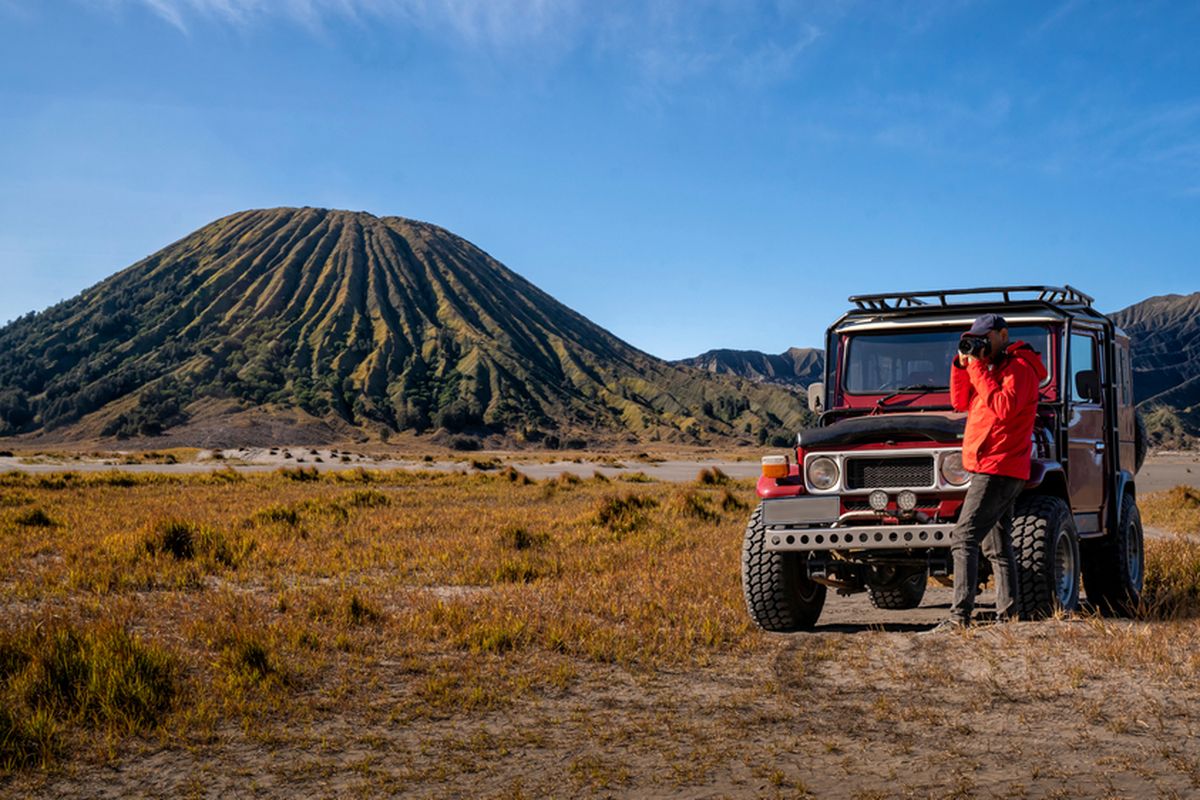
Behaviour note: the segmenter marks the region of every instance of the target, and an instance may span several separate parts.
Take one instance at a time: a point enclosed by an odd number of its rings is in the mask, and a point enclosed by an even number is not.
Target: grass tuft
[[[1153,619],[1165,620],[1200,617],[1200,541],[1180,537],[1172,540],[1147,542],[1142,616]]]
[[[296,468],[280,468],[275,472],[281,477],[290,480],[301,482],[310,482],[319,481],[321,477],[319,470],[315,467],[298,467]]]
[[[725,485],[731,482],[729,476],[720,469],[715,467],[701,469],[697,477],[697,482],[702,485],[710,486]]]
[[[213,564],[236,569],[257,546],[253,540],[240,536],[232,537],[208,527],[177,519],[167,519],[151,526],[142,541],[142,547],[150,556],[167,555],[178,561],[191,561],[200,556]]]
[[[639,495],[631,492],[624,495],[615,495],[602,498],[598,504],[593,515],[593,523],[617,533],[628,533],[640,529],[648,522],[648,510],[655,508],[659,505],[656,499],[647,495]]]
[[[37,527],[41,528],[56,527],[60,524],[51,517],[41,507],[35,507],[16,516],[14,520],[16,524],[27,527]]]
[[[1140,498],[1138,504],[1145,524],[1179,533],[1200,533],[1200,489],[1181,485],[1164,492],[1153,493]]]
[[[712,507],[709,499],[705,496],[692,491],[674,493],[669,502],[668,508],[673,513],[683,518],[707,522],[715,522],[720,520],[720,513]]]
[[[358,626],[377,623],[383,618],[380,611],[366,602],[357,594],[352,594],[346,606],[347,617],[352,625]]]
[[[502,477],[505,478],[516,485],[525,486],[532,484],[534,481],[526,474],[516,469],[510,465],[498,474]]]
[[[152,555],[161,552],[168,554],[178,560],[191,560],[195,554],[195,540],[192,524],[176,520],[170,520],[160,525],[154,538],[147,540],[147,549]]]
[[[720,505],[723,511],[728,513],[737,512],[743,512],[749,509],[749,504],[736,496],[733,492],[726,488],[721,499]]]
[[[387,495],[380,491],[375,489],[356,489],[348,494],[344,499],[345,503],[354,508],[381,508],[389,505],[390,501]]]
[[[280,524],[292,527],[298,527],[300,523],[300,514],[296,508],[279,504],[275,504],[258,510],[251,518],[251,524]]]
[[[10,492],[0,493],[0,508],[16,508],[31,504],[34,502],[33,496],[26,492],[18,491]]]
[[[526,550],[540,547],[549,542],[550,538],[549,534],[542,532],[532,532],[521,526],[510,526],[503,529],[500,534],[499,539],[501,546],[516,550]]]
[[[158,646],[146,643],[117,625],[102,624],[91,627],[60,626],[0,632],[0,769],[8,771],[30,765],[49,763],[61,749],[61,734],[67,726],[77,724],[127,735],[157,728],[171,708],[178,692],[179,672],[175,657]]]

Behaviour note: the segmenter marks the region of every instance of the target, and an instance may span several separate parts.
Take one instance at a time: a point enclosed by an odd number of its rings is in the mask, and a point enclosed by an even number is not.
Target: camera
[[[991,348],[990,343],[986,337],[964,336],[960,340],[958,346],[958,351],[961,355],[979,358],[989,356]]]

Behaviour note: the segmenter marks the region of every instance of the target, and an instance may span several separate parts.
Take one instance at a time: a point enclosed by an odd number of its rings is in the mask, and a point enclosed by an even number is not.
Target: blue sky
[[[64,299],[219,216],[246,208],[308,204],[430,220],[466,237],[568,305],[653,355],[677,359],[719,346],[779,352],[791,345],[815,345],[850,293],[1006,282],[1071,283],[1095,295],[1101,308],[1114,310],[1154,294],[1200,291],[1200,5],[1147,2],[752,2],[672,0],[0,0],[0,322]]]

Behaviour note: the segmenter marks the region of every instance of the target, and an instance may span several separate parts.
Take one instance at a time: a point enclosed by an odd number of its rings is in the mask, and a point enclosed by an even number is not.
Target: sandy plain
[[[340,576],[311,575],[303,552],[277,567],[221,571],[182,591],[127,589],[110,596],[71,588],[60,552],[44,545],[16,555],[0,596],[0,618],[7,627],[68,612],[70,606],[125,609],[142,637],[170,642],[184,638],[193,617],[235,609],[281,626],[316,596],[362,590],[384,621],[322,648],[323,676],[297,682],[280,701],[221,718],[202,736],[162,732],[110,742],[75,742],[82,750],[52,766],[0,778],[0,796],[41,798],[217,797],[791,797],[1186,798],[1200,795],[1200,620],[1106,620],[1087,612],[1066,619],[981,626],[963,633],[923,635],[948,610],[949,590],[931,585],[920,608],[905,612],[878,612],[863,595],[830,598],[814,632],[782,636],[747,631],[738,602],[738,551],[744,512],[734,511],[702,523],[656,516],[646,538],[659,569],[647,566],[635,591],[652,593],[630,606],[640,617],[662,615],[648,635],[671,637],[691,623],[684,610],[713,606],[712,646],[697,645],[680,660],[623,661],[537,640],[498,653],[434,637],[422,659],[465,671],[459,704],[413,712],[413,700],[440,678],[403,646],[407,621],[444,603],[461,625],[500,612],[533,619],[548,593],[617,638],[632,621],[599,608],[586,556],[577,577],[517,584],[444,580],[432,586],[394,572],[385,575],[369,558]],[[278,468],[454,470],[485,487],[499,481],[497,459],[538,482],[514,490],[523,500],[498,512],[523,525],[534,511],[563,521],[554,546],[587,547],[597,542],[589,510],[613,491],[666,495],[693,492],[699,469],[716,465],[732,476],[753,476],[753,460],[535,460],[512,454],[393,461],[368,454],[277,448],[171,464],[120,464],[117,459],[24,456],[0,461],[0,472],[52,473],[153,472],[182,475],[230,467],[263,482],[258,502],[345,496],[342,487],[273,477]],[[421,481],[377,486],[392,505],[352,512],[348,522],[314,524],[297,547],[358,546],[393,524],[378,514],[407,512],[424,502]],[[188,490],[113,487],[27,491],[75,535],[111,541],[89,530],[89,491],[114,501],[190,505]],[[1195,486],[1193,456],[1165,453],[1152,458],[1138,478],[1142,487]],[[489,682],[519,687],[522,673],[544,674],[550,663],[563,680],[537,679],[502,702],[475,704],[469,691],[489,693]],[[492,504],[483,496],[450,511],[449,529],[466,531]],[[409,549],[434,532],[427,525],[393,533]],[[620,481],[637,471],[675,486]],[[662,581],[676,587],[673,601],[652,594]],[[197,674],[221,675],[215,663],[200,658]],[[748,480],[731,487],[748,502],[754,497]],[[1165,546],[1179,534],[1155,529],[1152,538]],[[615,544],[637,563],[637,541]],[[660,523],[674,531],[662,540],[653,528]],[[574,484],[561,478],[563,472],[590,478]],[[624,591],[619,570],[607,586]]]

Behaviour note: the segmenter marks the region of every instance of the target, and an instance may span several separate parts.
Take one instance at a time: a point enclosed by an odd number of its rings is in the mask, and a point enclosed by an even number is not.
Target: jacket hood
[[[1048,373],[1039,353],[1028,344],[1023,341],[1015,341],[1008,346],[1005,351],[1006,356],[1023,361],[1033,369],[1039,383],[1047,377]]]

